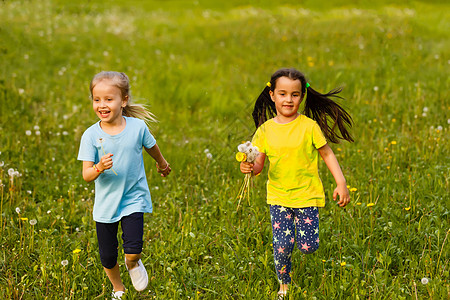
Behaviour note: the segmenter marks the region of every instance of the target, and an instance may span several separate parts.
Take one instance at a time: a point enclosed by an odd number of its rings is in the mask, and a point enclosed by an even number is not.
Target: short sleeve
[[[318,149],[322,147],[327,144],[326,138],[325,137],[319,126],[315,121],[314,123],[312,133],[312,138],[313,144],[316,149]]]
[[[252,141],[252,145],[256,146],[261,153],[266,153],[264,128],[262,127],[264,126],[260,126],[256,131],[253,137]]]
[[[91,136],[87,130],[83,135],[81,139],[78,155],[78,160],[83,161],[90,161],[95,163],[96,161],[96,154],[97,152],[92,140]]]
[[[144,122],[144,127],[143,142],[143,146],[148,149],[153,148],[151,147],[155,146],[156,142],[155,138],[153,136],[150,132],[148,128]]]

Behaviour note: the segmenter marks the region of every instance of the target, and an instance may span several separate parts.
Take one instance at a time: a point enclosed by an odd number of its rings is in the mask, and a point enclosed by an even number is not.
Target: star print
[[[301,230],[299,230],[300,235],[303,237],[305,235],[305,231]]]
[[[295,218],[295,222],[298,223],[299,223],[299,220],[296,216]]]
[[[293,236],[290,241],[290,243],[292,243],[293,244],[295,240],[294,240]]]
[[[280,212],[282,212],[286,211],[286,208],[281,206],[281,207],[278,208]]]
[[[286,269],[285,271],[286,266],[284,264],[283,269],[282,267],[279,271],[280,274],[282,274],[286,273]]]
[[[306,242],[303,244],[302,245],[302,249],[305,249],[307,252],[311,246],[308,246]]]
[[[317,238],[316,242],[319,243],[319,238]]]
[[[310,225],[312,225],[312,221],[311,218],[310,220],[308,216],[306,219],[303,219],[305,223],[306,225],[306,223]]]
[[[274,229],[280,229],[280,225],[279,227],[280,223],[275,222],[275,224],[273,226]]]
[[[280,247],[276,250],[278,250],[278,253],[284,253],[284,250],[285,248]]]
[[[280,261],[276,260],[274,261],[277,266],[279,263],[279,262]]]
[[[292,215],[291,217],[291,214],[288,214],[284,217],[287,219],[291,219]]]
[[[317,227],[314,232],[316,233],[314,234],[318,234],[319,231]]]
[[[273,239],[274,243],[277,243],[278,242],[278,238],[276,237]]]
[[[304,210],[303,209],[299,209],[299,212],[302,214],[304,214]]]
[[[285,234],[287,236],[291,234],[291,231],[288,229],[290,228],[286,229],[287,230],[283,231]]]

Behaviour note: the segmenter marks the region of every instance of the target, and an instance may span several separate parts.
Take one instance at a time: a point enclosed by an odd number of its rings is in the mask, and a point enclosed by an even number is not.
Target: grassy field
[[[351,189],[352,201],[345,209],[338,208],[331,199],[334,182],[324,163],[320,163],[321,175],[328,199],[326,207],[320,211],[320,249],[307,257],[297,250],[293,256],[293,283],[288,299],[449,299],[450,225],[449,175],[450,77],[450,5],[439,1],[372,1],[368,4],[350,4],[346,1],[265,1],[75,1],[73,5],[61,0],[24,1],[0,2],[0,242],[0,299],[106,299],[112,289],[100,263],[92,214],[94,185],[85,183],[81,176],[81,162],[76,160],[80,138],[85,129],[97,120],[90,103],[88,85],[93,75],[102,70],[124,71],[130,76],[134,100],[149,105],[160,121],[151,129],[174,171],[166,180],[159,177],[150,158],[145,156],[146,168],[154,205],[154,213],[146,216],[143,258],[151,277],[148,291],[138,293],[132,287],[123,263],[123,254],[120,249],[119,262],[128,291],[126,299],[274,299],[278,286],[272,256],[270,219],[265,197],[266,174],[255,178],[250,202],[237,211],[235,197],[243,177],[234,158],[239,142],[249,139],[254,129],[251,117],[252,105],[272,73],[280,67],[295,67],[305,72],[313,88],[324,91],[343,85],[344,105],[354,118],[354,143],[332,145]]]

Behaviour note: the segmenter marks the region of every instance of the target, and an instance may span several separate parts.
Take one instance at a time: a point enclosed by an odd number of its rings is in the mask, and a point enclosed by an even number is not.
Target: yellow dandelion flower
[[[388,171],[390,168],[390,166],[387,166]]]
[[[362,203],[361,202],[357,202],[356,205],[361,205]]]
[[[73,252],[75,254],[76,254],[82,251],[83,250],[76,248],[78,249],[74,249]]]
[[[350,192],[356,192],[357,190],[357,188],[350,188],[350,190],[349,188]]]
[[[245,161],[247,158],[246,154],[242,152],[238,152],[236,155],[236,160],[240,162]]]
[[[408,211],[412,208],[410,206],[408,207],[403,208],[407,211]]]
[[[346,262],[341,262],[340,264],[341,266],[345,266],[346,264]]]
[[[286,42],[288,40],[287,36],[283,36],[282,39],[283,42]]]
[[[398,143],[395,141],[396,140],[392,141],[391,142],[392,145],[396,145]]]
[[[307,61],[313,61],[313,57],[309,56],[307,57]]]
[[[337,148],[337,151],[342,151],[342,149],[341,148]]]
[[[374,203],[369,203],[368,202],[367,207],[371,207],[375,205]]]
[[[313,63],[315,62],[309,61],[308,64],[309,67],[314,67],[315,64]]]
[[[326,262],[326,260],[322,260],[322,262]]]
[[[28,221],[28,218],[24,217],[20,218],[22,221]]]
[[[334,60],[333,62],[332,60],[328,62],[329,67],[330,66],[334,66]]]

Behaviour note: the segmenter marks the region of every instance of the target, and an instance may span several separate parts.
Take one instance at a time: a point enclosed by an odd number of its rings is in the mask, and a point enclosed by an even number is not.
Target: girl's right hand
[[[107,154],[101,157],[100,161],[97,163],[97,167],[101,173],[102,172],[104,171],[104,170],[112,168],[113,164],[112,158],[110,158],[114,155],[110,153]]]
[[[246,162],[244,161],[240,163],[240,171],[245,174],[251,173],[253,170],[253,168],[254,164],[252,163]]]

